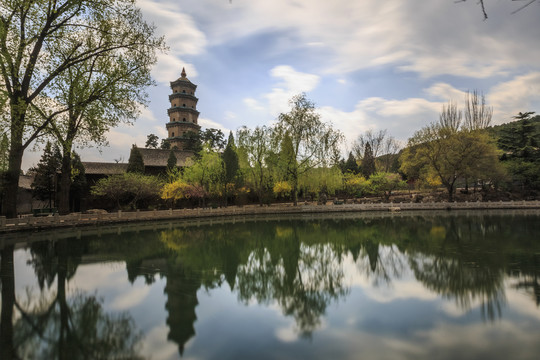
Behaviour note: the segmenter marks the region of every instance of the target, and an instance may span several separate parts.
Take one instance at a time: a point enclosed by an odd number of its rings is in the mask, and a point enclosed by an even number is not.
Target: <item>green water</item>
[[[114,358],[193,359],[539,359],[540,353],[540,213],[477,212],[464,214],[428,212],[398,215],[357,215],[299,218],[254,218],[168,223],[146,223],[133,226],[109,227],[19,235],[20,240],[4,241],[1,253],[2,301],[0,359],[110,359]]]

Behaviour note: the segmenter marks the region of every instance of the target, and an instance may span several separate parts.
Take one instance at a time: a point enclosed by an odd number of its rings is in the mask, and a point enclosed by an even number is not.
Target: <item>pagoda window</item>
[[[183,118],[184,123],[186,120],[186,118]]]
[[[170,137],[174,137],[174,132],[172,132],[172,136]]]
[[[185,94],[187,92],[184,90],[181,92]]]

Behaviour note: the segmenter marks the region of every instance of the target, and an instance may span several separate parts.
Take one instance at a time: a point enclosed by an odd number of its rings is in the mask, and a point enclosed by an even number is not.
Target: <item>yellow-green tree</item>
[[[408,141],[408,146],[404,151],[400,159],[402,171],[410,178],[417,178],[432,175],[438,177],[448,193],[448,200],[453,201],[457,179],[473,178],[486,180],[501,176],[502,172],[501,167],[498,161],[497,149],[486,132],[475,124],[462,124],[462,115],[455,104],[451,103],[443,108],[439,122],[430,124],[415,133]]]

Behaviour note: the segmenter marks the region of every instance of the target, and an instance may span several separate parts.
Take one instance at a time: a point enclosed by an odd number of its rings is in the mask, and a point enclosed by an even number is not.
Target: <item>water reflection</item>
[[[365,279],[374,287],[391,289],[393,284],[408,273],[425,288],[442,298],[450,299],[465,313],[479,307],[486,320],[501,318],[508,303],[506,281],[511,287],[525,293],[537,307],[540,303],[540,245],[535,239],[540,230],[538,216],[477,215],[473,216],[422,216],[312,220],[263,221],[255,223],[227,223],[200,227],[183,224],[166,229],[104,234],[75,239],[30,243],[30,264],[34,271],[40,292],[27,295],[15,287],[13,260],[14,246],[5,246],[1,253],[2,289],[1,346],[2,358],[135,358],[140,356],[141,334],[129,313],[106,313],[97,295],[77,291],[67,294],[66,287],[82,263],[120,261],[126,263],[127,277],[131,283],[141,277],[149,287],[158,278],[166,279],[164,304],[169,339],[178,345],[179,354],[183,355],[188,341],[196,337],[197,308],[199,304],[198,291],[226,287],[246,306],[255,303],[279,308],[283,315],[294,320],[296,334],[309,338],[320,328],[330,306],[347,299],[355,282],[350,279],[347,259],[351,259],[356,270],[353,277]]]

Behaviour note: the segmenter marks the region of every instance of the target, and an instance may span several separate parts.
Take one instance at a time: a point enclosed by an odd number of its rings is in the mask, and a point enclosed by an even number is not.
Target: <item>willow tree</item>
[[[297,205],[298,193],[298,181],[300,176],[312,169],[320,167],[329,167],[334,165],[330,159],[339,159],[339,146],[344,137],[339,130],[333,129],[331,125],[322,122],[313,102],[307,99],[304,93],[293,97],[289,102],[291,109],[288,113],[280,114],[274,132],[274,145],[284,143],[280,148],[288,150],[281,152],[291,155],[286,159],[282,159],[287,173],[286,177],[291,182],[294,205]],[[293,146],[289,149],[289,140]]]
[[[109,105],[105,100],[116,93],[116,83],[106,76],[95,77],[88,83],[88,71],[92,68],[104,71],[107,63],[109,74],[128,64],[137,64],[144,73],[142,83],[147,78],[146,73],[155,60],[154,55],[157,49],[163,48],[163,40],[154,36],[154,28],[143,21],[140,11],[133,0],[12,0],[0,2],[0,105],[10,136],[9,163],[7,171],[3,212],[11,218],[16,215],[18,181],[24,150],[35,140],[46,133],[46,129],[55,126],[65,140],[69,126],[63,126],[58,123],[53,124],[59,116],[75,119],[81,119],[73,113],[89,115],[83,109],[93,101],[98,101],[107,109]],[[94,92],[99,88],[103,89],[105,84],[109,85],[101,100],[93,100],[80,94]],[[125,93],[124,106],[131,101],[139,101],[136,95]],[[115,123],[95,123],[94,129],[100,131]],[[140,85],[135,84],[135,92],[140,89]],[[89,83],[97,87],[87,87]],[[70,92],[70,84],[74,85]],[[95,119],[101,118],[93,114]]]

